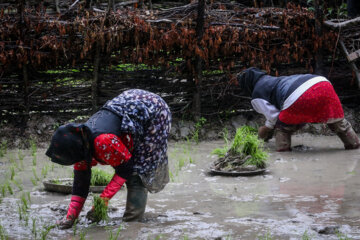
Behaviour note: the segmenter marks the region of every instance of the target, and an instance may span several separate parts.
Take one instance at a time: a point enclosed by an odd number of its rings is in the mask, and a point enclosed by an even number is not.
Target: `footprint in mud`
[[[293,151],[298,151],[302,152],[311,150],[314,148],[307,146],[304,145],[300,144],[302,145],[297,145],[293,147],[292,148]]]

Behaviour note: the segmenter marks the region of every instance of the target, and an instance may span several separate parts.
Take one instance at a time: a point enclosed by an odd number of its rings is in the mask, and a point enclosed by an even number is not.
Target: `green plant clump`
[[[102,220],[106,220],[108,219],[107,210],[107,206],[103,199],[100,196],[96,195],[95,195],[93,199],[93,203],[94,209],[93,217],[95,221],[95,222],[99,222]]]
[[[238,156],[241,158],[248,158],[243,165],[254,165],[259,168],[265,168],[266,162],[268,155],[263,149],[263,141],[258,138],[257,134],[256,129],[249,126],[244,126],[237,129],[235,136],[230,146],[226,146],[223,148],[219,148],[215,149],[212,153],[220,157],[224,157],[228,154],[229,155]]]
[[[112,178],[112,174],[106,172],[106,171],[99,169],[94,168],[93,170],[92,168],[91,178],[91,182],[89,183],[93,186],[103,186],[107,185],[110,182]]]

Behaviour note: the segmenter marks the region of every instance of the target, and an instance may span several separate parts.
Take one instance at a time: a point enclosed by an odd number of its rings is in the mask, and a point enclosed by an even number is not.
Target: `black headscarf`
[[[245,70],[244,70],[237,75],[237,81],[238,79],[239,86],[242,90],[246,92],[246,94],[251,95],[253,91],[255,86],[258,81],[262,76],[266,75],[266,73],[257,68],[252,67]]]
[[[89,165],[91,161],[91,153],[89,136],[89,132],[86,126],[82,124],[72,124],[74,123],[64,125],[58,128],[52,138],[51,143],[46,153],[47,156],[51,158],[51,161],[63,165],[71,165],[78,162],[85,160]]]

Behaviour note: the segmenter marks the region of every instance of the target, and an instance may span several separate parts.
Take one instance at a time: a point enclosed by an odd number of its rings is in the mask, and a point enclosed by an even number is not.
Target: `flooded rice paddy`
[[[6,236],[10,239],[114,239],[118,233],[118,239],[360,239],[360,150],[345,151],[339,139],[334,136],[316,136],[304,134],[292,136],[294,151],[287,153],[274,153],[274,139],[266,145],[270,150],[268,169],[264,175],[248,177],[235,177],[213,176],[208,174],[209,167],[216,157],[210,154],[214,148],[223,147],[224,141],[199,142],[199,144],[184,142],[170,142],[169,155],[171,174],[171,182],[159,193],[149,195],[144,222],[129,223],[121,222],[126,200],[126,189],[120,190],[110,202],[109,221],[91,225],[87,222],[85,215],[92,205],[92,195],[89,196],[76,226],[68,230],[53,228],[54,224],[66,214],[71,195],[66,195],[44,191],[43,180],[48,179],[71,177],[73,169],[52,164],[44,154],[45,149],[11,150],[7,150],[5,155],[0,158],[0,194],[1,198],[0,211],[0,238]],[[104,167],[109,171],[113,169]]]

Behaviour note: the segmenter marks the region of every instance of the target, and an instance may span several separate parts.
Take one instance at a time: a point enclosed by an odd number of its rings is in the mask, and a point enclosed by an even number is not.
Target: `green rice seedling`
[[[109,228],[107,229],[109,233],[109,235],[108,240],[117,240],[122,229],[122,225],[121,224],[117,230],[115,235],[113,235],[113,232],[111,228]]]
[[[34,237],[35,240],[37,237],[37,233],[36,222],[36,218],[32,218],[32,227],[31,231]]]
[[[20,202],[16,205],[18,205],[18,208],[19,220],[24,220],[27,226],[28,216],[29,203],[24,192],[21,196],[20,198]]]
[[[13,165],[11,166],[10,167],[10,174],[11,172],[10,176],[10,180],[13,180],[15,176],[15,166]]]
[[[46,226],[43,226],[43,230],[41,231],[40,236],[41,240],[45,240],[48,239],[47,236],[52,229],[56,227],[56,225],[50,225]]]
[[[57,185],[61,184],[61,181],[58,179],[52,179],[51,182],[55,184],[59,184]]]
[[[9,156],[9,160],[13,167],[14,166],[16,169],[21,170],[21,169],[18,165],[13,154],[11,153]]]
[[[25,156],[22,151],[22,150],[19,149],[18,152],[18,157],[19,161],[23,161],[23,160]]]
[[[169,170],[169,177],[171,182],[174,182],[175,180],[175,178],[172,172]]]
[[[6,195],[6,183],[4,183],[1,187],[2,198],[3,197],[7,196]]]
[[[19,170],[25,169],[24,168],[24,166],[23,161],[25,156],[21,150],[19,148],[18,153],[18,158],[20,162],[20,165]]]
[[[108,184],[111,180],[113,176],[112,174],[106,172],[106,171],[99,169],[94,168],[92,169],[91,180],[91,185],[94,186],[104,186]]]
[[[38,184],[37,180],[32,177],[30,178],[32,179],[30,179],[33,185],[35,186],[39,185]]]
[[[192,158],[192,157],[189,156],[189,163],[192,164],[195,162]]]
[[[20,183],[15,179],[13,179],[12,182],[18,187],[19,191],[22,191],[23,189],[23,187],[21,183]]]
[[[74,222],[73,226],[72,227],[73,232],[73,236],[76,236],[77,230],[78,219],[77,218]]]
[[[225,127],[222,133],[225,144],[224,147],[220,148],[217,148],[212,151],[213,156],[214,155],[217,155],[219,157],[225,157],[225,156],[227,153],[230,147],[229,134],[227,129]]]
[[[4,228],[1,224],[0,226],[0,240],[6,240],[10,238],[8,237]]]
[[[185,164],[185,159],[182,157],[178,159],[178,168],[180,171]]]
[[[79,233],[79,240],[86,240],[86,232],[87,231],[83,230]]]
[[[23,192],[20,198],[21,202],[25,209],[26,210],[28,210],[29,206],[29,201],[30,203],[29,197],[26,197],[28,196],[24,193]]]
[[[311,237],[307,232],[306,230],[303,234],[301,239],[304,240],[311,240]]]
[[[19,203],[18,205],[18,210],[19,220],[21,221],[23,218],[22,212],[23,214],[22,209]]]
[[[195,143],[199,143],[199,134],[201,129],[206,122],[206,119],[202,117],[195,123],[195,129],[191,138],[191,140],[197,142]]]
[[[24,225],[27,227],[29,223],[29,216],[27,213],[24,217]]]
[[[102,198],[99,197],[101,196],[95,195],[93,199],[94,213],[94,218],[95,222],[99,222],[103,220],[107,220],[108,218],[107,211],[107,207],[105,203]]]
[[[38,176],[37,175],[36,169],[34,166],[32,169],[33,175],[36,181],[39,181],[40,180]]]
[[[36,155],[37,150],[37,146],[35,141],[32,137],[29,141],[30,146],[31,150],[31,154],[32,156]]]
[[[41,174],[43,178],[46,178],[49,168],[48,164],[46,164],[42,167],[41,172]]]
[[[268,232],[263,236],[259,236],[258,239],[259,240],[273,240],[273,238],[269,232]]]
[[[14,194],[11,184],[9,183],[11,182],[7,182],[7,189],[11,196],[12,195]]]
[[[157,235],[154,239],[155,240],[159,240],[163,239],[163,238],[162,234]]]
[[[33,166],[36,166],[37,164],[37,158],[36,151],[32,156],[32,162]]]
[[[346,234],[344,234],[339,231],[338,232],[337,230],[336,235],[338,238],[338,240],[349,240],[351,239],[347,237]]]
[[[7,140],[2,140],[0,144],[0,157],[4,157],[4,156],[7,152],[7,146],[8,148],[7,144]]]

